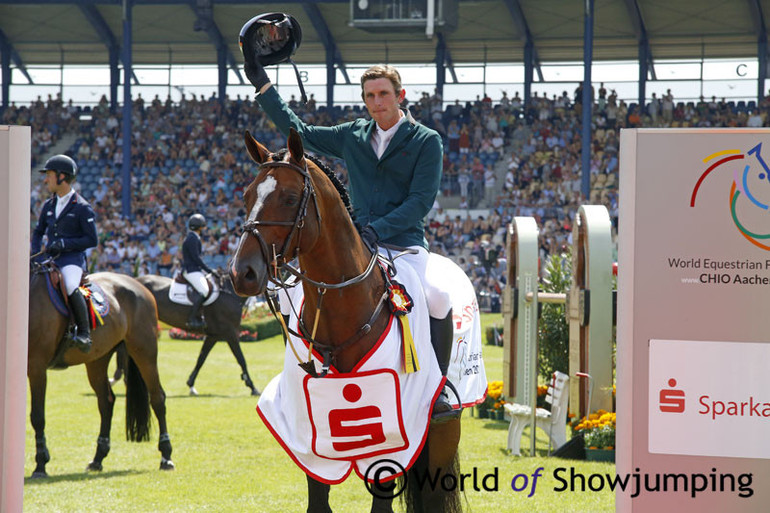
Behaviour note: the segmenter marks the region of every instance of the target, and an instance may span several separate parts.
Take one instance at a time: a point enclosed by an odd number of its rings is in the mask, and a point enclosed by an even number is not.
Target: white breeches
[[[60,269],[64,282],[66,290],[68,296],[72,294],[79,286],[83,275],[83,269],[77,265],[66,265]]]
[[[187,280],[195,289],[195,290],[205,298],[209,295],[209,286],[204,273],[199,271],[191,272],[190,273],[184,272],[182,273]]]

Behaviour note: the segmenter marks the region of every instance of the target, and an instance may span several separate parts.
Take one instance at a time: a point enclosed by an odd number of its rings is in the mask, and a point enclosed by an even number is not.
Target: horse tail
[[[126,367],[126,434],[127,440],[141,442],[150,440],[150,406],[148,389],[134,360],[129,356],[127,356]]]
[[[429,441],[427,440],[418,458],[405,476],[400,477],[400,486],[405,488],[404,493],[400,495],[402,504],[407,513],[462,513],[462,503],[460,497],[460,470],[459,457],[457,451],[448,467],[444,468],[431,469],[429,465]],[[444,479],[449,474],[452,478]]]

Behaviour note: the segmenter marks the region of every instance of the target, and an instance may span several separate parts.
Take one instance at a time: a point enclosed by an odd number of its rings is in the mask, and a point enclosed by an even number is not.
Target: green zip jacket
[[[287,136],[291,127],[298,131],[306,148],[316,153],[345,160],[349,178],[349,191],[357,222],[364,226],[371,223],[381,242],[401,246],[428,246],[424,233],[424,218],[432,207],[440,185],[443,157],[442,140],[437,132],[418,123],[406,112],[407,120],[401,124],[381,158],[377,158],[371,143],[371,137],[376,124],[374,120],[359,119],[331,127],[307,125],[295,115],[273,87],[257,97],[258,102],[280,131]]]

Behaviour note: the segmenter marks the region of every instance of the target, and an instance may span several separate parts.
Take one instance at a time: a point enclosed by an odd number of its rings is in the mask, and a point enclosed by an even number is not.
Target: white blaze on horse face
[[[255,221],[264,204],[266,198],[277,188],[277,182],[273,176],[268,176],[257,188],[257,198],[251,211],[249,216],[248,221]]]

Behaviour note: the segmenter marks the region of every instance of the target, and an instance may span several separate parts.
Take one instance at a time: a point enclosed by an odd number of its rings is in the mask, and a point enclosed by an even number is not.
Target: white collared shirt
[[[381,158],[399,127],[406,119],[406,117],[403,112],[399,110],[400,116],[399,120],[392,127],[387,130],[381,129],[379,125],[376,125],[375,130],[372,135],[371,142],[373,148],[378,158]]]
[[[69,189],[71,191],[63,196],[57,196],[57,201],[55,209],[55,217],[58,218],[61,213],[66,205],[70,202],[75,191],[74,189]]]

